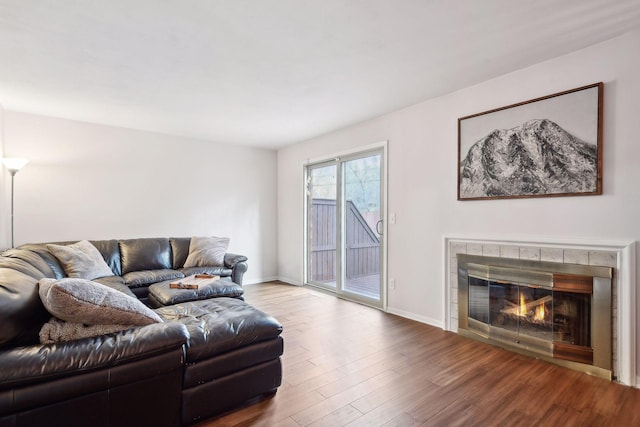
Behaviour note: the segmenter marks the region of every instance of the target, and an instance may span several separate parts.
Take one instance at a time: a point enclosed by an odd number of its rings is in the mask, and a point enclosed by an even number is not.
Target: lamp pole
[[[11,247],[14,248],[14,183],[14,178],[16,173],[30,161],[28,159],[20,158],[2,158],[1,160],[2,162],[9,172],[11,176]]]
[[[15,174],[19,171],[16,169],[9,169],[9,172],[11,176],[11,248],[15,248],[14,243],[14,180]]]

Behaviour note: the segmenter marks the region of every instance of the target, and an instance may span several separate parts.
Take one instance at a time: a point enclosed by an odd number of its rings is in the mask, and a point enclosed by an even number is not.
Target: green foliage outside
[[[381,155],[377,155],[345,162],[344,165],[345,199],[353,202],[360,212],[379,212],[380,208],[380,165]],[[310,189],[312,197],[318,199],[336,199],[336,166],[333,165],[311,170],[311,178]]]

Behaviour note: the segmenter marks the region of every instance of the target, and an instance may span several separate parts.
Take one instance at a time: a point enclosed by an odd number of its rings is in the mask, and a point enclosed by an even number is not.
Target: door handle
[[[376,224],[376,231],[379,235],[383,235],[382,230],[380,228],[383,222],[382,218],[381,220],[378,220]]]

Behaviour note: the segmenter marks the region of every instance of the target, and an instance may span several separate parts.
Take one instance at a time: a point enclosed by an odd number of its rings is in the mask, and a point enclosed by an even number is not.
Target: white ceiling
[[[640,0],[165,0],[0,0],[0,103],[6,109],[230,143],[272,148],[298,142],[603,41],[640,27]]]

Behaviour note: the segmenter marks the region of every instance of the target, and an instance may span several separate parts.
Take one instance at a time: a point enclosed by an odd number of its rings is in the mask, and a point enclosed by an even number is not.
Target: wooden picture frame
[[[458,118],[458,200],[473,200],[594,195],[602,194],[602,101],[603,83],[601,82],[464,117]]]

